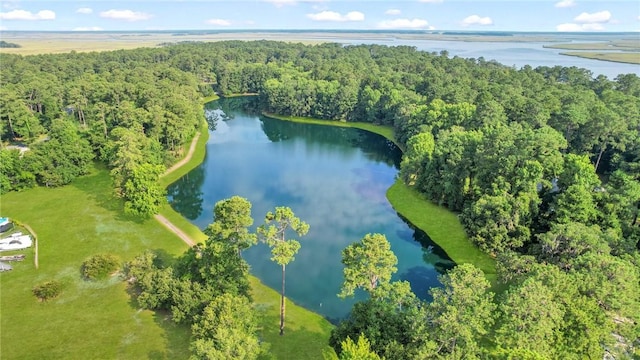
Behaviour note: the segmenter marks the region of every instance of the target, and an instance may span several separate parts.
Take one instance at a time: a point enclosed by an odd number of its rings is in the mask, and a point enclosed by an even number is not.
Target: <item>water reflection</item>
[[[287,295],[293,301],[334,321],[345,317],[355,302],[365,298],[365,293],[358,293],[354,299],[342,300],[337,297],[342,281],[341,251],[350,244],[361,239],[366,233],[381,233],[386,235],[399,261],[395,280],[408,280],[419,297],[426,298],[428,288],[439,285],[437,275],[451,263],[447,256],[421,232],[408,225],[392,208],[385,195],[397,176],[400,151],[381,136],[355,129],[293,123],[261,117],[255,107],[256,99],[238,99],[220,100],[207,106],[207,111],[219,113],[207,145],[207,155],[203,164],[169,188],[169,201],[175,210],[182,213],[200,228],[205,228],[212,220],[212,208],[217,201],[235,195],[243,196],[251,202],[256,226],[261,224],[265,214],[276,206],[289,206],[302,219],[310,224],[310,232],[300,240],[302,246],[294,261],[287,267]],[[269,249],[261,243],[242,254],[251,266],[251,272],[272,288],[280,288],[280,268],[271,261]]]
[[[202,164],[197,167],[180,179],[180,186],[170,186],[167,190],[167,194],[168,200],[173,208],[189,220],[194,220],[198,218],[202,212],[203,195],[202,188],[204,181],[204,168]]]

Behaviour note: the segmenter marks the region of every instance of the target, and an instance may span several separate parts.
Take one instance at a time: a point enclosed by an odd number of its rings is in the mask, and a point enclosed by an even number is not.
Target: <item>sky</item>
[[[192,30],[375,30],[512,31],[569,32],[615,32],[640,31],[640,0],[595,1],[591,0],[535,0],[531,1],[509,0],[488,1],[480,0],[409,0],[399,1],[367,0],[148,0],[110,1],[90,0],[0,0],[0,30],[59,31]]]

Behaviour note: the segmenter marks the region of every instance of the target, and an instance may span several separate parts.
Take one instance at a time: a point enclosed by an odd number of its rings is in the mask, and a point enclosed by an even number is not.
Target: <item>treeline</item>
[[[172,162],[203,119],[199,97],[214,90],[220,94],[259,93],[265,111],[345,121],[362,121],[394,127],[396,138],[406,149],[400,172],[402,179],[434,201],[457,212],[471,240],[498,260],[500,287],[508,289],[495,300],[496,308],[529,311],[482,322],[484,330],[464,329],[449,332],[452,346],[440,343],[437,357],[456,358],[488,349],[516,349],[522,358],[599,357],[606,351],[630,354],[640,346],[639,240],[640,170],[640,77],[624,73],[612,80],[575,67],[510,68],[486,59],[450,58],[446,52],[428,53],[407,46],[393,47],[374,45],[342,46],[337,44],[307,45],[263,41],[251,42],[232,41],[216,43],[192,43],[145,49],[101,53],[28,56],[1,55],[0,135],[3,141],[26,143],[32,149],[23,155],[3,147],[0,177],[3,192],[37,185],[61,185],[84,173],[93,156],[110,165],[118,192],[126,199],[131,213],[153,213],[163,191],[152,186],[164,167]],[[474,334],[477,347],[465,349],[456,334]],[[381,340],[369,338],[372,346],[391,359],[391,353],[376,346]],[[474,308],[472,300],[459,306],[466,311]],[[520,335],[536,341],[518,340]]]
[[[3,40],[0,40],[0,48],[19,48],[22,46],[20,45],[15,43],[11,43]]]
[[[163,190],[157,186],[157,179],[164,169],[182,155],[183,145],[191,139],[204,120],[200,98],[212,90],[202,86],[194,75],[177,69],[171,65],[139,54],[135,56],[126,52],[22,56],[2,55],[0,73],[3,83],[0,92],[0,136],[2,140],[0,182],[2,193],[36,186],[60,186],[89,171],[92,160],[96,159],[108,165],[112,172],[116,194],[124,199],[127,212],[138,215],[154,214],[163,198]]]

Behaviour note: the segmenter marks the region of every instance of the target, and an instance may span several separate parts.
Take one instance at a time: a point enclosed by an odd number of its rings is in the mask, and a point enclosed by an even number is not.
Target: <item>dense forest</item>
[[[2,193],[38,186],[61,186],[86,173],[92,161],[98,160],[110,167],[116,194],[124,199],[126,212],[144,216],[153,214],[164,199],[157,180],[166,167],[174,163],[203,121],[201,98],[213,94],[258,93],[265,112],[342,121],[360,121],[391,126],[405,151],[400,172],[401,179],[433,201],[457,212],[472,242],[497,259],[498,281],[491,285],[473,265],[461,265],[442,276],[443,288],[432,289],[432,302],[422,303],[402,284],[375,280],[370,299],[355,306],[349,318],[336,327],[331,344],[344,359],[359,350],[388,359],[431,358],[571,359],[640,357],[640,77],[624,73],[612,80],[575,67],[510,68],[486,59],[451,58],[446,52],[428,53],[411,48],[374,45],[344,46],[337,44],[307,45],[264,41],[250,42],[231,41],[215,43],[190,43],[124,51],[28,56],[0,54],[0,139],[0,184]],[[199,277],[183,263],[175,270],[151,269],[167,279],[172,271],[203,289],[213,271]],[[217,245],[221,236],[204,246],[221,258],[235,250]],[[213,270],[245,273],[241,257],[235,265]],[[151,299],[149,308],[172,308],[169,302]],[[238,284],[232,295],[246,296],[245,284]],[[220,299],[219,307],[242,303],[233,299]],[[147,256],[138,268],[150,269],[153,259]],[[193,263],[204,250],[199,248],[190,258]]]

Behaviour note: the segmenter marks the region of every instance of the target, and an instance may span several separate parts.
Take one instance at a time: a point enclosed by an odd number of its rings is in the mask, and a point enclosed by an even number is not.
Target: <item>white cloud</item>
[[[94,11],[90,8],[86,7],[81,7],[83,8],[78,8],[76,11],[76,13],[86,14],[90,14]]]
[[[366,18],[363,13],[356,11],[352,11],[344,15],[337,12],[331,11],[323,11],[318,13],[312,14],[307,14],[307,17],[315,21],[328,21],[337,22],[358,21],[362,21]]]
[[[444,1],[442,0],[419,0],[419,2],[426,3],[441,3]]]
[[[131,21],[137,21],[146,20],[150,19],[153,15],[146,13],[141,12],[137,12],[130,10],[120,10],[110,9],[112,10],[105,11],[100,13],[100,17],[105,18],[120,20]]]
[[[229,26],[231,25],[231,21],[223,19],[219,19],[215,18],[217,19],[210,19],[206,21],[207,24],[219,26]]]
[[[4,26],[0,26],[0,31],[4,31],[8,30],[8,28]]]
[[[298,1],[294,0],[264,0],[264,1],[272,4],[277,7],[282,7],[286,5],[296,5]]]
[[[555,5],[556,8],[566,8],[575,6],[576,4],[574,0],[562,0],[558,2]]]
[[[556,30],[560,32],[570,32],[593,31],[600,31],[605,30],[604,25],[597,23],[585,24],[565,23],[556,26]]]
[[[479,25],[485,26],[489,25],[493,25],[493,20],[489,17],[481,17],[477,15],[472,15],[462,20],[462,25],[464,26]]]
[[[385,29],[416,29],[427,28],[428,24],[428,21],[423,19],[395,19],[393,20],[389,20],[380,22],[377,24],[378,28]]]
[[[600,31],[604,30],[604,26],[602,24],[596,23],[592,23],[590,24],[582,24],[582,28],[586,31]]]
[[[397,9],[388,9],[385,13],[385,14],[390,15],[399,15],[401,14],[401,10]]]
[[[574,21],[578,23],[605,23],[611,21],[611,13],[605,10],[605,11],[596,12],[591,14],[584,12],[577,16]]]
[[[56,16],[55,12],[48,10],[42,10],[36,13],[33,13],[29,11],[21,10],[13,10],[8,12],[0,12],[0,19],[3,20],[54,20]]]
[[[560,32],[572,32],[583,31],[582,26],[578,24],[570,23],[563,23],[565,24],[560,24],[556,26],[556,30]]]
[[[95,26],[91,26],[93,27],[77,27],[72,30],[74,31],[102,31],[103,29],[103,28]]]

